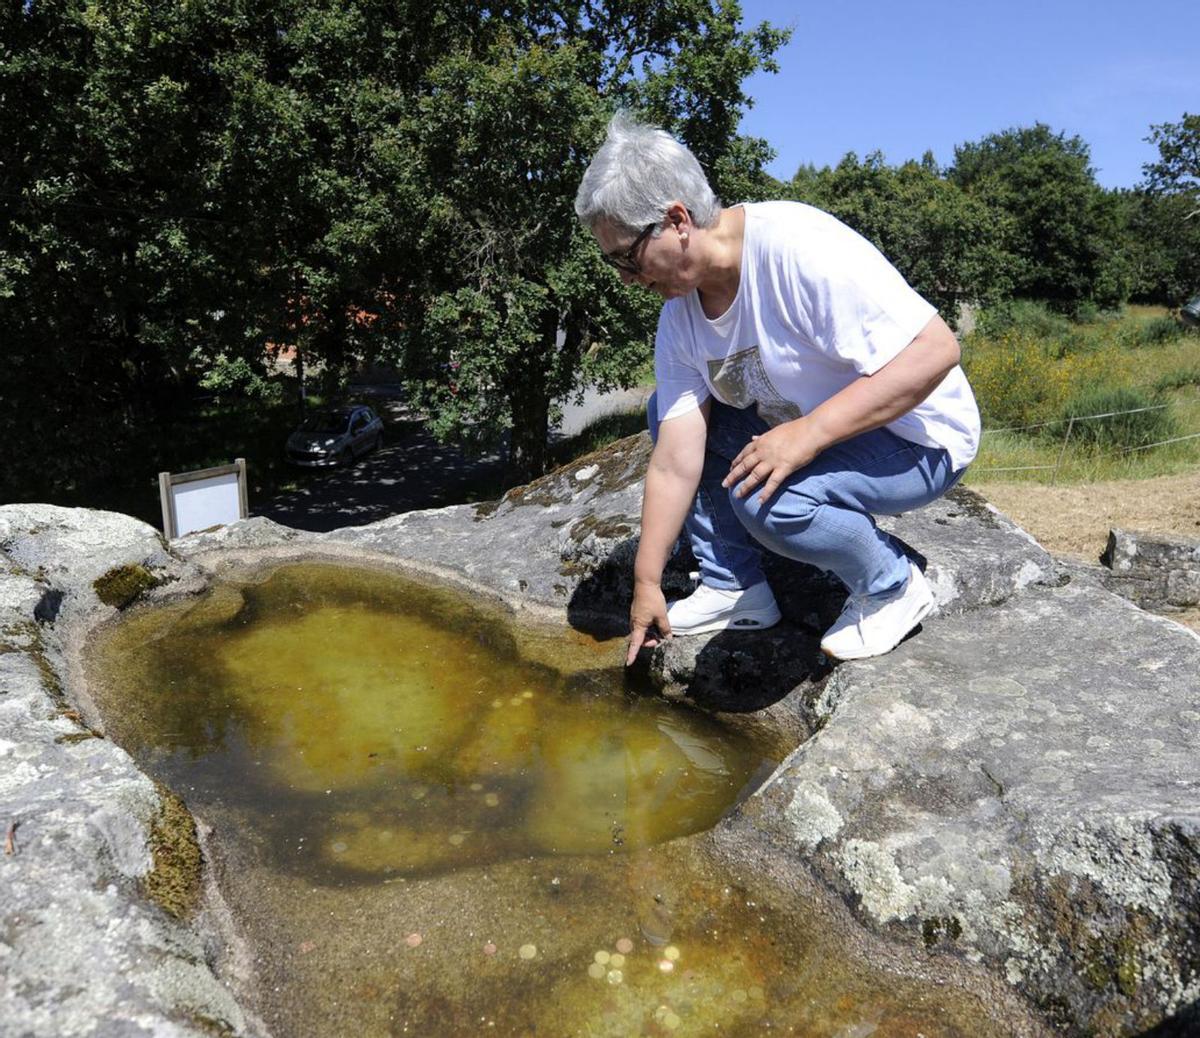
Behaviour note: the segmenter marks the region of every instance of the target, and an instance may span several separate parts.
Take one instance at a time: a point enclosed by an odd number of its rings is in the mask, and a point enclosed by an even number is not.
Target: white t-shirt
[[[744,205],[745,223],[740,281],[733,305],[714,321],[704,315],[697,291],[666,302],[660,315],[655,350],[658,413],[665,421],[697,408],[709,395],[740,409],[756,404],[759,415],[771,426],[803,416],[861,376],[875,373],[911,343],[936,312],[869,241],[827,213],[802,203],[778,201]],[[955,471],[966,466],[977,453],[980,433],[979,411],[963,370],[957,365],[925,401],[886,427],[908,441],[948,450]]]

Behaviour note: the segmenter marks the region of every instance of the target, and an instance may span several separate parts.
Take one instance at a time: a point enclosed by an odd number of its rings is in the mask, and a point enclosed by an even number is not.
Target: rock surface
[[[146,896],[156,865],[151,849],[165,808],[162,795],[122,749],[93,733],[62,686],[71,684],[65,644],[116,609],[100,600],[114,586],[146,573],[150,584],[195,579],[195,571],[170,555],[156,531],[126,516],[41,505],[0,507],[0,826],[12,835],[11,852],[0,856],[0,887],[5,893],[0,928],[0,991],[5,1009],[0,1032],[20,1036],[147,1035],[176,1038],[213,1034],[213,1026],[241,1031],[247,1018],[208,965],[209,951],[199,929],[167,913]]]
[[[1101,562],[1108,569],[1103,578],[1106,587],[1146,609],[1165,612],[1200,605],[1200,540],[1168,537],[1112,528]]]
[[[1199,639],[1191,632],[1106,594],[1069,586],[1031,589],[999,608],[942,618],[885,658],[838,666],[817,705],[829,719],[730,825],[745,832],[768,832],[798,860],[813,862],[870,924],[991,961],[1062,1024],[1098,1033],[1128,1033],[1194,1002],[1200,994],[1200,774],[1197,764]]]
[[[786,618],[774,631],[672,640],[642,658],[645,677],[664,693],[786,731],[800,744],[773,776],[711,835],[716,854],[751,855],[779,870],[810,868],[851,907],[860,923],[928,956],[958,956],[984,964],[1071,1033],[1190,1033],[1200,982],[1200,637],[1167,620],[1147,614],[1090,581],[1076,579],[1015,526],[965,489],[949,499],[885,523],[925,566],[941,608],[916,636],[884,658],[831,668],[816,650],[816,638],[841,606],[842,593],[816,570],[774,559],[767,571]],[[127,593],[162,596],[198,588],[216,568],[266,559],[316,555],[382,559],[498,596],[513,607],[597,633],[621,630],[628,605],[647,439],[635,436],[489,504],[416,512],[332,534],[303,534],[259,519],[188,537],[165,549],[155,531],[124,517],[38,506],[0,507],[1,751],[11,759],[0,793],[0,810],[18,821],[18,854],[0,859],[11,898],[0,940],[7,996],[23,1034],[191,1034],[204,1018],[239,1032],[251,1025],[214,980],[205,957],[203,917],[189,929],[139,897],[138,880],[150,867],[148,840],[159,797],[122,751],[99,739],[55,743],[60,734],[82,734],[55,682],[75,688],[68,647]],[[671,564],[668,589],[684,592],[692,559],[685,550]],[[75,997],[79,1008],[68,1029],[50,1021],[50,1009]],[[64,939],[71,946],[62,969],[47,962]]]

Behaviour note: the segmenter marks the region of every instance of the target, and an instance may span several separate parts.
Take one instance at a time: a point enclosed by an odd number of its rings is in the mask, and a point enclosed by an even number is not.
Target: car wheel
[[[381,449],[383,442],[382,434],[378,434],[375,438],[372,445],[372,451],[377,451]]]
[[[349,465],[353,462],[354,458],[351,448],[347,446],[341,450],[337,456],[337,462],[340,467],[344,467]]]

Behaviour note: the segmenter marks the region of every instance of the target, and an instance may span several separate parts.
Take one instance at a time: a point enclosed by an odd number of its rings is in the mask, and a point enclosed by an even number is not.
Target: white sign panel
[[[195,531],[235,522],[240,518],[240,492],[238,474],[233,473],[202,480],[171,486],[176,525],[176,536],[182,536]]]
[[[244,459],[238,459],[234,464],[215,468],[175,474],[160,472],[160,484],[165,534],[169,540],[189,533],[235,522],[247,516],[246,471]]]

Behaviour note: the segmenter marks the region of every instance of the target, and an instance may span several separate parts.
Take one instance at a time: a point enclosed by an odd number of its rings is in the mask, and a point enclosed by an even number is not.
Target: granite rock
[[[1135,1033],[1193,1005],[1200,996],[1200,685],[1200,638],[1184,627],[1144,612],[1102,589],[1033,587],[1000,608],[942,617],[886,657],[837,666],[816,701],[826,720],[727,825],[743,833],[768,834],[778,847],[815,866],[868,925],[992,964],[1065,1027],[1091,1033]]]
[[[1101,560],[1106,569],[1104,576],[1104,586],[1146,609],[1167,612],[1200,605],[1200,540],[1149,534],[1121,529],[1112,529]]]
[[[102,602],[101,593],[116,575],[135,573],[140,594],[169,583],[182,588],[197,577],[193,568],[172,556],[154,529],[122,515],[38,505],[0,507],[0,828],[11,837],[11,853],[0,854],[0,887],[5,893],[0,925],[0,995],[4,1003],[3,1033],[37,1038],[101,1035],[185,1038],[243,1029],[246,1017],[209,965],[210,949],[202,932],[190,922],[173,917],[146,896],[141,885],[155,865],[150,837],[164,810],[160,793],[123,750],[98,735],[64,687],[71,684],[66,644],[118,609]]]
[[[816,875],[851,907],[860,926],[925,955],[960,957],[980,964],[1034,1002],[1066,1033],[1184,1033],[1200,994],[1200,637],[1111,594],[1094,577],[1058,564],[1026,534],[968,490],[960,489],[928,509],[881,521],[925,568],[940,605],[915,636],[881,659],[832,666],[815,647],[845,595],[825,573],[774,558],[766,569],[785,618],[773,631],[673,639],[641,656],[642,675],[657,692],[785,733],[797,747],[772,777],[712,832],[713,846]],[[0,937],[5,993],[20,1034],[191,1034],[209,1022],[237,1033],[258,1033],[214,975],[207,915],[186,923],[168,915],[140,893],[139,881],[151,866],[148,837],[162,797],[119,748],[97,738],[70,649],[93,626],[138,597],[165,598],[200,590],[219,569],[307,556],[385,562],[491,595],[515,609],[598,633],[617,633],[626,621],[648,439],[631,437],[491,503],[407,513],[364,527],[308,535],[257,518],[164,544],[156,531],[127,517],[40,505],[0,507],[0,754],[9,759],[0,786],[0,812],[17,823],[17,854],[0,858],[9,898]],[[681,547],[666,576],[669,593],[686,593],[694,560]]]

